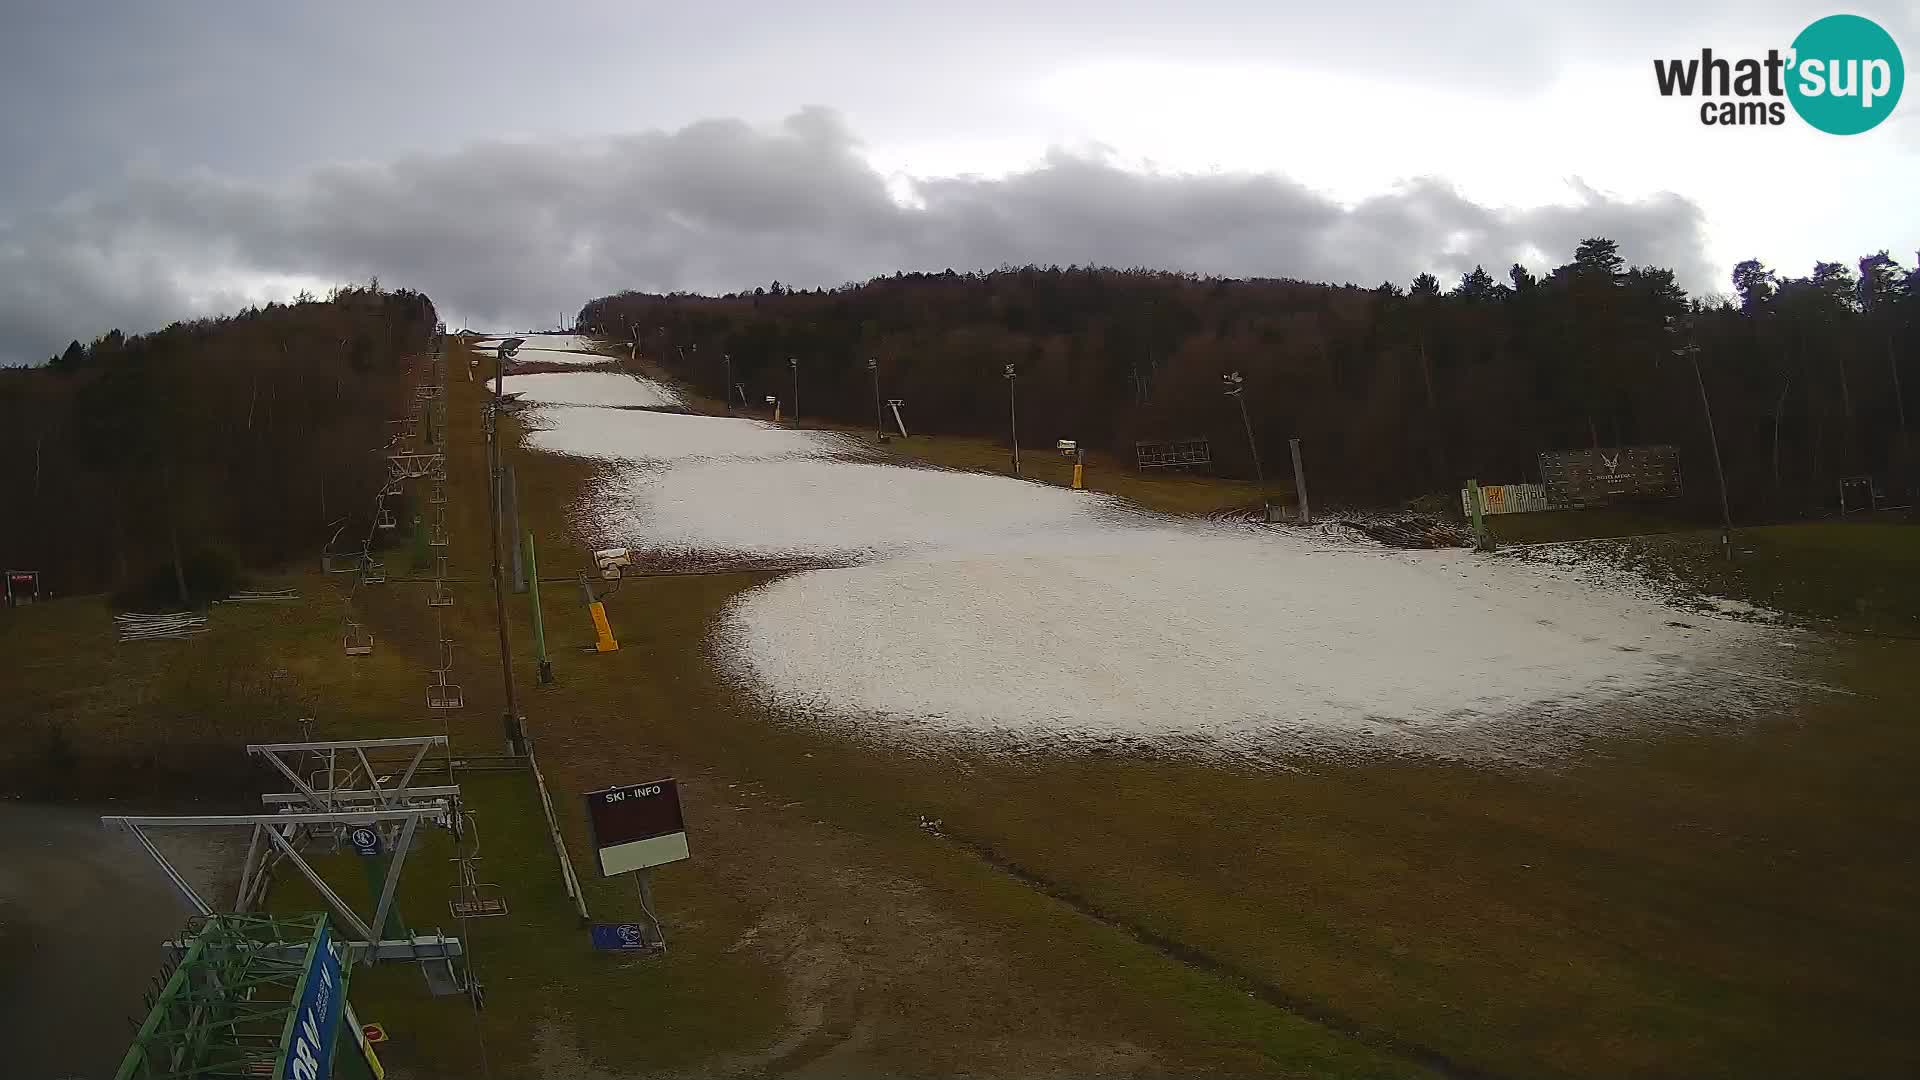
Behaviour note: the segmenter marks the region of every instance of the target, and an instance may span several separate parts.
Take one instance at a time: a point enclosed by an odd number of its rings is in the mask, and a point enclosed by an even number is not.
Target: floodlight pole
[[[731,372],[730,354],[723,354],[723,359],[725,380],[723,384],[723,408],[730,416],[731,412],[731,400],[733,393],[733,382]]]
[[[1253,430],[1243,396],[1244,380],[1238,371],[1223,376],[1224,393],[1235,400],[1239,406],[1249,444],[1250,451],[1256,472],[1256,482],[1264,490],[1264,472]]]
[[[792,411],[793,424],[797,427],[800,422],[800,402],[798,378],[798,362],[796,357],[789,357],[789,364],[792,371],[792,380],[793,390],[792,401],[794,407]]]
[[[1298,519],[1301,524],[1311,524],[1312,518],[1300,446],[1300,438],[1291,438],[1289,442],[1297,491],[1298,511]]]
[[[1004,368],[1004,375],[1009,385],[1010,430],[1013,466],[1016,477],[1023,478],[1017,428],[1017,396],[1015,390],[1017,379],[1017,374],[1014,363],[1007,363]]]
[[[504,730],[512,756],[525,756],[527,752],[526,740],[519,722],[512,668],[510,636],[508,631],[502,569],[499,500],[501,473],[495,428],[503,385],[503,370],[506,359],[519,347],[520,339],[507,339],[496,349],[496,372],[494,398],[482,409],[488,458],[489,534],[492,558],[492,575],[505,701]]]
[[[1681,348],[1673,350],[1674,354],[1686,356],[1690,361],[1708,430],[1719,489],[1723,523],[1722,536],[1723,558],[1731,561],[1731,517],[1726,484],[1713,416],[1697,357],[1700,350],[1695,341],[1692,323],[1689,319],[1684,327],[1685,345]],[[1679,332],[1670,326],[1668,330]]]
[[[867,365],[872,377],[876,415],[876,443],[885,439],[884,420],[878,375],[878,358],[869,358]]]

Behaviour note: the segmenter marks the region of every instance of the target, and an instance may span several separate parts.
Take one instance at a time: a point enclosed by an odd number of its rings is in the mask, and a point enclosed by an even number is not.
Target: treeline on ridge
[[[290,304],[271,303],[227,317],[180,323],[133,338],[115,330],[85,345],[77,341],[44,365],[0,369],[0,459],[8,462],[7,511],[0,514],[0,557],[11,567],[41,570],[47,589],[63,594],[119,588],[155,603],[177,604],[180,578],[196,593],[221,587],[237,568],[317,558],[332,521],[351,518],[351,535],[362,535],[386,465],[374,451],[388,441],[387,420],[404,415],[411,397],[410,360],[431,347],[437,314],[428,296],[410,291],[383,291],[376,282],[337,290],[325,301],[304,295]]]
[[[1006,364],[1016,365],[1022,445],[1041,448],[1067,437],[1132,458],[1134,441],[1207,435],[1221,472],[1253,476],[1239,413],[1222,392],[1222,374],[1239,371],[1270,484],[1286,487],[1286,439],[1302,438],[1316,497],[1368,502],[1450,492],[1469,476],[1485,482],[1536,482],[1539,450],[1663,443],[1679,445],[1690,508],[1718,508],[1701,386],[1715,421],[1736,515],[1797,515],[1833,502],[1838,477],[1912,475],[1905,401],[1919,344],[1920,276],[1881,252],[1849,265],[1821,262],[1805,277],[1784,277],[1752,260],[1736,268],[1729,297],[1688,297],[1668,269],[1627,266],[1610,239],[1583,241],[1569,262],[1538,278],[1516,264],[1501,282],[1479,267],[1448,289],[1431,275],[1370,289],[1269,279],[1229,280],[1146,270],[1019,267],[984,273],[899,274],[830,290],[761,289],[718,297],[623,292],[584,304],[577,325],[602,335],[630,341],[709,394],[720,395],[724,354],[751,401],[791,395],[790,358],[798,360],[803,412],[849,423],[874,422],[868,358],[879,359],[882,395],[903,398],[910,426],[938,433],[1008,433]]]

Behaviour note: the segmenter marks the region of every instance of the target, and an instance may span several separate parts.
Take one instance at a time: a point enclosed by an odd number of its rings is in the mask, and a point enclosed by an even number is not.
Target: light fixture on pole
[[[1244,400],[1244,379],[1240,372],[1235,371],[1222,376],[1224,393],[1238,403],[1242,416],[1256,473],[1256,482],[1264,488],[1264,473],[1249,415]]]
[[[1014,363],[1007,363],[1004,367],[1004,376],[1009,385],[1010,431],[1012,446],[1012,456],[1015,475],[1023,478],[1017,427],[1017,405],[1015,389],[1017,376]]]
[[[878,358],[869,358],[867,363],[872,379],[876,412],[876,442],[884,441],[886,437],[884,429],[884,422],[878,375]]]
[[[503,392],[503,372],[505,364],[513,359],[520,347],[524,342],[523,338],[514,337],[505,339],[496,347],[495,389],[494,394],[497,403]]]

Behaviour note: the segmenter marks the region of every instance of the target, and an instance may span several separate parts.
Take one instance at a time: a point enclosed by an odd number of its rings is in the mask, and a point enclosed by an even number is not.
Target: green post
[[[538,665],[538,682],[542,685],[550,685],[553,681],[552,666],[545,646],[543,616],[540,600],[539,581],[534,534],[530,529],[524,538],[527,580],[532,610],[532,616]]]

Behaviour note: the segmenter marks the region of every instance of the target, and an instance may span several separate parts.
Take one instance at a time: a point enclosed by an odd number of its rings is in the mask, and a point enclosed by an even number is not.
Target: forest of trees
[[[318,557],[332,520],[357,515],[363,528],[385,465],[373,451],[387,442],[387,420],[404,414],[411,399],[410,360],[430,347],[437,317],[430,299],[416,292],[380,290],[377,280],[366,286],[338,289],[325,301],[307,297],[129,338],[116,330],[31,368],[0,368],[0,460],[6,461],[5,508],[0,514],[0,562],[42,571],[46,588],[59,594],[127,587],[174,582],[200,568],[267,566]]]
[[[867,358],[879,358],[883,395],[904,398],[910,424],[930,432],[1007,434],[1006,363],[1017,365],[1021,442],[1040,448],[1069,437],[1131,457],[1133,440],[1208,435],[1220,472],[1252,476],[1238,411],[1222,394],[1221,375],[1238,370],[1266,462],[1284,462],[1288,437],[1302,438],[1318,498],[1369,502],[1451,491],[1469,476],[1485,482],[1536,482],[1539,450],[1665,443],[1680,447],[1690,509],[1717,508],[1718,495],[1694,358],[1719,435],[1734,514],[1747,518],[1801,515],[1834,502],[1838,477],[1872,473],[1893,490],[1912,474],[1909,395],[1920,346],[1920,275],[1879,252],[1849,265],[1821,262],[1806,277],[1784,277],[1754,261],[1739,264],[1726,297],[1689,298],[1667,269],[1626,266],[1612,240],[1584,241],[1568,263],[1538,278],[1516,264],[1501,281],[1479,267],[1449,288],[1430,275],[1366,290],[1282,280],[1225,280],[1143,270],[1013,267],[987,273],[900,274],[830,290],[762,289],[719,297],[625,293],[589,301],[577,316],[582,328],[629,340],[707,393],[720,395],[724,354],[752,400],[790,393],[789,357],[798,360],[805,413],[859,424],[875,416]]]

